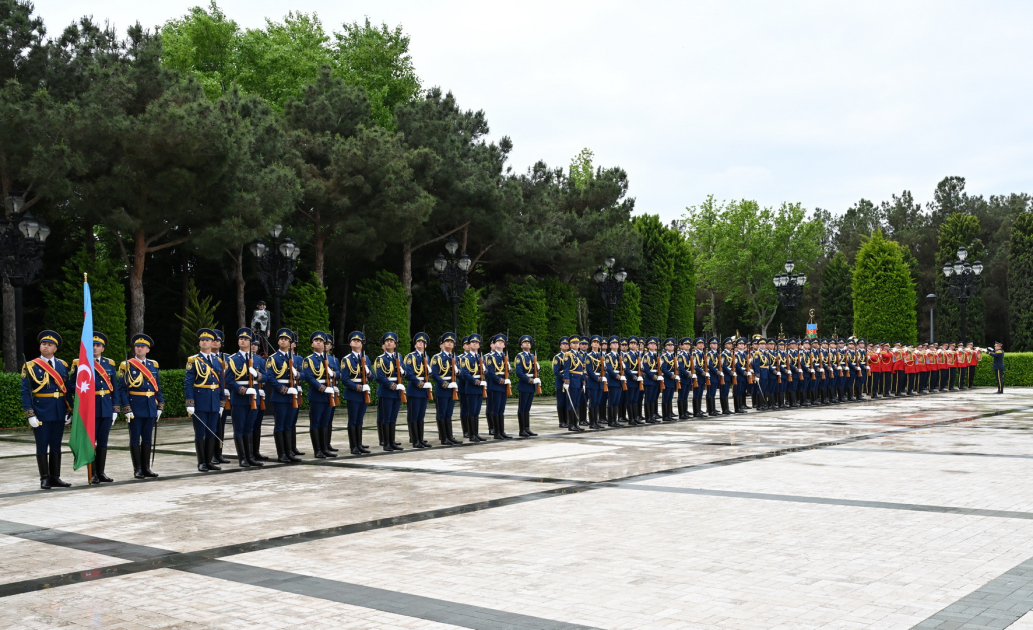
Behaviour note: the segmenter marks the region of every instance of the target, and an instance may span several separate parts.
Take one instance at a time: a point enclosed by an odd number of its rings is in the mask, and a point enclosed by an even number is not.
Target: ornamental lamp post
[[[25,363],[24,342],[23,303],[22,289],[32,283],[42,268],[42,258],[46,240],[52,231],[42,218],[37,218],[28,212],[23,212],[25,204],[24,197],[12,194],[4,199],[4,213],[0,223],[0,276],[14,288],[16,334],[15,363]]]
[[[935,305],[937,297],[935,294],[931,293],[926,296],[927,301],[929,299],[930,317],[930,322],[929,343],[932,344],[934,343],[934,313]]]
[[[803,295],[803,288],[806,282],[806,276],[802,273],[793,273],[795,266],[792,260],[787,260],[784,266],[785,272],[778,273],[773,280],[779,302],[787,311],[787,319],[791,322],[793,313],[800,303]]]
[[[949,292],[958,301],[961,315],[961,343],[967,342],[967,303],[979,292],[979,277],[983,270],[983,264],[978,260],[971,264],[965,261],[968,255],[966,247],[959,247],[957,254],[958,261],[945,263],[942,270],[947,280]]]
[[[598,285],[601,299],[608,310],[609,320],[608,336],[612,336],[614,332],[614,316],[615,310],[619,304],[622,296],[624,283],[627,277],[627,272],[621,267],[614,273],[613,268],[616,263],[615,257],[609,256],[604,261],[604,266],[600,266],[593,275],[593,279]]]
[[[267,292],[273,295],[273,331],[278,330],[281,325],[281,297],[285,296],[294,279],[294,273],[301,250],[297,243],[287,236],[280,238],[284,228],[278,224],[269,229],[270,245],[260,240],[251,244],[249,249],[257,259],[259,278]]]
[[[455,255],[460,245],[453,238],[449,238],[445,246],[448,254],[448,259],[440,252],[434,261],[433,266],[440,276],[442,290],[452,309],[452,331],[459,336],[458,325],[458,306],[461,301],[467,287],[468,272],[473,262],[464,250],[458,260]]]

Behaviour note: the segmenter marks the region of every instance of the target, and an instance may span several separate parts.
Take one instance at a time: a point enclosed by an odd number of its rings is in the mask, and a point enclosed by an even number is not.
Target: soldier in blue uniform
[[[340,403],[340,361],[333,355],[334,343],[334,336],[330,333],[326,333],[326,340],[324,343],[324,354],[331,376],[330,380],[335,395],[329,406],[329,417],[327,425],[325,450],[335,455],[338,451],[331,443],[333,436],[333,422],[335,417],[337,405]]]
[[[362,443],[362,437],[364,418],[368,406],[366,398],[372,390],[369,383],[373,380],[371,364],[364,351],[365,337],[361,331],[353,331],[348,335],[350,352],[342,361],[339,383],[344,385],[343,397],[347,403],[349,448],[352,455],[370,454],[368,447]]]
[[[680,339],[676,353],[678,373],[680,385],[677,401],[678,411],[678,420],[692,419],[692,414],[687,410],[694,394],[691,364],[691,358],[692,338],[686,337]]]
[[[395,352],[398,336],[393,332],[387,332],[382,335],[381,342],[383,353],[374,360],[373,365],[374,378],[378,384],[377,394],[378,400],[377,419],[380,438],[384,451],[404,450],[395,439],[396,424],[401,402],[401,392],[405,390],[402,381],[404,375],[400,373],[398,367],[400,363]]]
[[[231,413],[233,428],[233,437],[240,468],[245,468],[265,465],[254,457],[252,436],[260,402],[259,390],[261,386],[263,375],[262,366],[256,363],[255,358],[251,353],[251,342],[254,335],[250,328],[240,328],[237,332],[238,352],[226,356],[226,386],[230,392]]]
[[[728,397],[731,391],[734,373],[734,356],[733,347],[734,339],[729,337],[724,340],[724,346],[720,354],[720,376],[719,387],[721,410],[721,415],[731,415],[732,412],[729,407]]]
[[[70,423],[71,410],[67,402],[68,365],[62,360],[54,356],[62,341],[59,334],[50,330],[44,330],[38,336],[41,356],[24,364],[21,375],[21,401],[24,414],[33,431],[36,447],[36,457],[41,489],[50,489],[54,487],[68,487],[72,485],[60,479],[62,437],[65,425]]]
[[[646,348],[642,356],[641,369],[641,375],[644,388],[643,394],[644,398],[644,422],[650,424],[660,423],[659,402],[661,389],[660,384],[664,381],[660,370],[657,350],[660,340],[656,337],[649,337],[646,341]]]
[[[95,457],[92,468],[91,484],[114,481],[104,473],[106,460],[110,430],[117,417],[118,411],[121,407],[121,401],[117,399],[118,393],[114,384],[117,379],[115,362],[103,356],[107,341],[106,335],[94,330],[92,346],[94,367],[95,399]],[[74,388],[67,388],[67,405],[70,410],[74,408]],[[71,365],[70,374],[76,374],[79,362],[76,358]]]
[[[564,354],[561,373],[557,385],[564,393],[567,405],[568,430],[573,432],[584,431],[580,426],[580,417],[578,413],[584,391],[585,365],[577,348],[580,342],[580,337],[576,335],[571,335],[570,340],[571,349]]]
[[[489,430],[494,439],[512,439],[504,430],[504,420],[507,386],[511,386],[505,375],[508,358],[505,352],[505,345],[508,340],[506,335],[499,333],[490,339],[491,351],[484,356],[484,380],[487,384],[487,407],[486,414]]]
[[[223,405],[224,392],[226,385],[223,380],[223,368],[221,360],[213,350],[215,335],[213,329],[203,328],[197,331],[199,353],[188,357],[184,380],[184,395],[186,410],[192,421],[194,432],[194,443],[198,471],[222,470],[214,460],[214,455],[217,441],[216,432]]]
[[[698,337],[693,340],[693,348],[690,352],[689,368],[693,405],[692,417],[697,418],[707,417],[703,412],[703,402],[707,387],[706,356],[704,337]]]
[[[736,339],[736,348],[734,354],[734,369],[736,377],[733,389],[734,413],[739,414],[746,413],[746,405],[745,401],[746,393],[749,382],[749,378],[752,373],[749,364],[748,354],[746,350],[746,342],[745,338],[740,337]]]
[[[559,351],[552,359],[552,368],[554,375],[557,414],[560,428],[568,428],[568,419],[566,394],[562,385],[562,373],[565,354],[570,350],[570,338],[565,336],[559,339]]]
[[[627,420],[629,425],[641,425],[645,423],[641,412],[643,393],[639,388],[641,380],[639,372],[639,359],[640,355],[639,346],[640,339],[636,336],[629,336],[628,341],[628,349],[624,356],[624,375],[629,386],[625,393],[627,400],[626,406],[627,412]]]
[[[459,389],[462,410],[466,417],[467,436],[471,442],[487,441],[479,433],[479,414],[485,397],[487,382],[483,380],[481,369],[481,357],[479,351],[482,337],[475,333],[464,339],[464,353],[458,360],[459,372]]]
[[[705,365],[706,375],[708,379],[706,390],[706,412],[708,416],[713,417],[719,415],[717,408],[716,398],[720,385],[720,377],[721,373],[720,364],[720,352],[718,348],[718,337],[711,337],[708,341],[709,348],[706,352],[705,359]]]
[[[270,384],[266,376],[266,360],[261,354],[259,337],[255,336],[251,341],[250,350],[255,367],[261,374],[261,385],[257,389],[259,396],[259,402],[256,417],[250,438],[251,439],[253,459],[262,462],[271,459],[260,452],[260,445],[264,419],[267,408],[268,389]]]
[[[310,336],[310,342],[313,352],[303,360],[301,374],[303,379],[308,385],[310,439],[314,450],[314,457],[321,459],[337,457],[326,448],[329,442],[329,426],[330,412],[335,391],[331,381],[331,369],[323,355],[325,349],[326,333],[322,331],[314,331]]]
[[[622,400],[626,392],[623,389],[623,385],[626,381],[626,377],[623,372],[623,357],[620,351],[620,337],[612,336],[608,339],[609,351],[604,353],[603,362],[604,377],[607,383],[608,395],[606,409],[606,420],[608,426],[616,428],[622,427],[619,421],[620,411],[623,407]]]
[[[415,335],[413,339],[414,350],[403,358],[402,367],[406,383],[407,403],[406,407],[407,417],[407,425],[411,446],[418,449],[433,447],[424,438],[424,430],[425,416],[428,403],[428,393],[433,386],[429,372],[429,360],[426,354],[426,348],[429,343],[429,337],[426,333],[420,332]]]
[[[274,420],[273,436],[278,461],[282,463],[296,463],[302,460],[295,457],[289,446],[288,427],[299,401],[300,389],[300,374],[293,364],[291,348],[291,331],[285,327],[277,330],[276,337],[278,350],[267,357],[265,364],[266,370],[263,381],[269,386],[268,402],[272,405]]]
[[[858,400],[864,400],[865,386],[867,382],[868,368],[868,361],[866,344],[866,340],[862,338],[857,340],[856,344],[856,348],[858,371],[858,381],[856,387]]]
[[[430,359],[430,375],[435,384],[434,394],[435,398],[437,427],[439,439],[442,446],[460,445],[464,442],[454,437],[452,424],[455,402],[454,394],[458,398],[458,364],[453,352],[457,337],[455,333],[447,332],[439,337],[439,343],[440,352]]]
[[[520,437],[534,437],[538,435],[530,430],[530,411],[537,388],[541,383],[540,378],[535,376],[538,371],[537,357],[531,351],[535,340],[529,335],[522,335],[519,340],[520,351],[514,359],[514,367],[517,379],[518,405],[518,424]]]
[[[664,340],[664,351],[658,356],[659,368],[664,380],[664,388],[661,398],[661,421],[672,422],[676,420],[673,409],[675,395],[679,388],[680,380],[677,354],[675,348],[675,341],[672,337]]]
[[[164,396],[161,386],[158,362],[146,358],[153,344],[153,340],[147,335],[139,333],[133,336],[134,357],[120,364],[118,372],[118,381],[119,397],[124,403],[123,412],[129,423],[130,435],[130,450],[133,461],[135,478],[158,477],[149,467],[154,427],[160,418],[164,405]]]
[[[599,423],[599,419],[604,391],[603,383],[605,378],[603,372],[601,346],[602,340],[599,335],[593,335],[590,339],[590,350],[585,356],[585,392],[587,399],[587,408],[589,428],[598,430],[603,428]]]
[[[802,376],[800,368],[800,355],[796,338],[787,339],[786,362],[785,366],[787,375],[786,392],[787,399],[786,404],[789,408],[796,408],[800,406],[797,395],[802,381]]]
[[[590,397],[587,389],[589,380],[588,376],[588,372],[590,361],[589,355],[590,347],[590,337],[586,335],[582,335],[577,338],[579,342],[577,346],[576,351],[581,361],[585,368],[585,379],[583,385],[582,395],[578,412],[579,422],[579,426],[588,426],[589,420],[588,406]]]
[[[993,363],[992,368],[998,389],[996,393],[1003,394],[1003,374],[1005,369],[1004,362],[1004,357],[1003,344],[1000,342],[995,342],[992,352],[988,347],[988,353],[992,358]]]

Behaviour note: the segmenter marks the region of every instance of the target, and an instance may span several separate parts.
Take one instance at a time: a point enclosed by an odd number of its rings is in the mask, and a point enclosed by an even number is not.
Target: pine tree
[[[185,317],[177,313],[176,317],[182,322],[179,345],[179,358],[181,364],[185,364],[187,357],[198,352],[197,331],[202,328],[218,328],[215,318],[215,313],[221,302],[216,302],[213,306],[211,295],[201,299],[199,292],[193,279],[191,278],[188,285],[187,298],[188,302]],[[236,342],[229,344],[229,348],[224,347],[224,352],[233,352]]]
[[[852,280],[854,323],[854,333],[862,337],[915,344],[917,339],[916,289],[903,254],[903,249],[895,242],[886,239],[878,229],[861,246],[857,254]]]
[[[1011,332],[1011,351],[1026,352],[1033,350],[1033,212],[1025,211],[1017,216],[1011,228],[1008,267],[1009,320]]]
[[[685,238],[677,229],[667,229],[667,235],[670,248],[673,258],[673,281],[671,287],[671,292],[667,331],[668,336],[677,338],[694,336],[695,296],[696,295],[694,262],[692,252]]]
[[[633,220],[642,240],[643,270],[640,279],[642,319],[641,330],[644,335],[663,335],[667,329],[671,302],[672,285],[674,280],[674,261],[666,233],[667,229],[656,215],[642,215]]]
[[[299,281],[292,285],[283,303],[283,325],[294,331],[298,336],[298,345],[297,352],[303,356],[311,354],[310,334],[317,331],[330,332],[329,311],[326,301],[326,291],[313,272],[308,281]]]
[[[820,291],[821,305],[821,323],[820,330],[831,335],[833,331],[838,331],[842,335],[846,335],[854,331],[854,320],[852,286],[852,279],[853,273],[842,251],[835,254],[826,266]]]
[[[117,266],[102,248],[98,248],[96,260],[92,259],[84,246],[63,267],[63,279],[51,285],[42,285],[46,309],[46,323],[63,337],[64,342],[57,355],[69,362],[78,358],[79,348],[77,341],[81,335],[83,323],[83,273],[88,274],[93,310],[94,330],[105,334],[108,339],[104,355],[119,362],[126,357],[127,332],[126,327],[126,306],[125,288],[117,273]]]
[[[937,269],[941,269],[945,263],[952,263],[956,261],[959,247],[965,247],[968,252],[966,262],[972,263],[985,257],[985,248],[978,236],[980,232],[980,221],[976,216],[958,212],[949,215],[940,226],[938,236]],[[947,341],[961,341],[961,317],[959,303],[950,293],[948,280],[940,270],[936,276],[936,293],[938,297],[936,312],[936,336]],[[983,298],[980,292],[966,304],[966,313],[967,341],[973,341],[978,345],[985,345],[985,322]]]
[[[411,345],[409,334],[408,299],[401,281],[395,274],[382,270],[371,277],[360,281],[356,287],[353,297],[355,305],[357,327],[364,331],[372,356],[379,354],[371,348],[379,347],[382,335],[387,332],[394,332],[398,334],[398,352],[405,354],[409,352]]]
[[[615,332],[623,337],[641,335],[641,292],[637,284],[627,279],[624,284],[622,298],[615,312]],[[691,335],[691,330],[686,334]]]

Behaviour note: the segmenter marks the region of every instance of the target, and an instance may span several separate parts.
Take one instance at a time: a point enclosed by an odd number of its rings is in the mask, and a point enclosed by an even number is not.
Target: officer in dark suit
[[[293,364],[291,349],[291,330],[282,327],[276,334],[278,350],[269,356],[265,362],[266,372],[264,380],[269,386],[268,400],[272,407],[274,422],[273,436],[277,454],[277,461],[284,463],[294,463],[302,461],[295,457],[290,447],[289,426],[294,411],[298,407],[301,388],[300,374]]]
[[[258,392],[261,387],[263,373],[250,351],[253,332],[248,328],[240,328],[237,332],[238,352],[226,356],[226,385],[230,391],[231,412],[234,442],[238,458],[239,466],[243,468],[264,466],[254,456],[252,436],[260,402],[260,396]]]
[[[348,417],[348,428],[350,452],[355,455],[370,454],[368,447],[362,444],[362,434],[365,414],[367,410],[366,398],[371,391],[369,383],[373,380],[372,367],[364,350],[365,337],[361,331],[353,331],[348,335],[350,352],[342,361],[342,371],[339,382],[344,385],[343,395],[347,405]]]
[[[569,338],[571,347],[569,351],[564,354],[561,378],[557,382],[557,387],[563,391],[566,399],[568,431],[576,432],[585,430],[579,426],[581,418],[578,414],[584,390],[585,366],[579,351],[575,349],[580,344],[580,337],[573,335]]]
[[[537,357],[530,351],[535,340],[529,335],[522,335],[519,340],[520,351],[513,360],[517,379],[518,403],[518,424],[520,437],[534,437],[538,435],[530,430],[530,411],[537,388],[541,383],[541,379],[535,376],[538,370]]]
[[[428,394],[433,386],[429,373],[429,360],[426,354],[426,348],[429,343],[429,337],[426,333],[420,332],[415,335],[413,339],[414,350],[402,360],[402,367],[406,383],[407,403],[406,407],[407,417],[407,425],[411,446],[418,449],[433,447],[424,438],[425,415],[428,403]]]
[[[452,423],[455,401],[458,396],[458,367],[456,358],[453,352],[457,337],[454,333],[446,332],[439,339],[440,352],[430,359],[430,374],[435,384],[434,390],[436,409],[436,416],[439,439],[442,446],[459,445],[462,441],[454,438]]]
[[[326,333],[322,331],[315,331],[309,336],[313,353],[303,360],[302,377],[308,386],[310,436],[314,451],[314,457],[321,459],[336,456],[327,450],[330,409],[334,392],[331,382],[330,369],[323,355],[325,347]]]
[[[564,336],[559,339],[559,351],[552,359],[552,369],[553,369],[558,420],[560,428],[568,428],[568,407],[564,390],[562,386],[562,373],[565,354],[570,350],[570,342],[569,337]]]
[[[1000,342],[995,342],[992,352],[988,347],[988,354],[992,357],[993,363],[992,368],[998,388],[997,394],[1003,393],[1003,374],[1005,369],[1004,362],[1004,357],[1003,344]]]
[[[404,450],[395,440],[396,424],[401,402],[401,393],[405,387],[402,381],[404,375],[399,373],[398,366],[399,362],[395,350],[397,342],[397,334],[393,332],[387,332],[382,335],[381,342],[383,353],[373,361],[373,371],[374,377],[378,384],[377,394],[378,402],[378,426],[384,451]]]
[[[41,356],[23,365],[21,376],[21,400],[24,414],[33,431],[36,445],[36,455],[41,489],[50,489],[54,487],[68,487],[72,485],[60,479],[62,437],[65,425],[70,423],[70,409],[67,403],[68,366],[64,361],[54,356],[62,341],[60,335],[54,331],[46,330],[37,335]]]
[[[113,360],[102,355],[108,340],[103,333],[93,331],[93,352],[95,392],[95,457],[92,468],[91,484],[114,481],[104,473],[106,460],[110,430],[117,417],[118,411],[121,407],[121,401],[117,399],[118,394],[114,384],[117,380],[116,372],[117,366]],[[68,388],[67,397],[67,404],[70,409],[74,408],[74,388]],[[75,359],[72,363],[70,373],[76,374],[79,361]]]
[[[124,405],[123,411],[129,423],[130,433],[130,450],[133,461],[135,478],[158,477],[149,467],[154,427],[160,418],[164,405],[164,398],[161,386],[158,362],[146,358],[153,344],[153,340],[147,335],[139,333],[133,336],[134,356],[120,364],[118,375],[118,385]]]
[[[192,420],[194,431],[194,442],[198,471],[220,470],[219,465],[213,461],[217,442],[216,434],[219,418],[222,412],[225,384],[222,379],[222,363],[213,349],[215,335],[212,329],[203,328],[197,331],[199,353],[188,357],[184,382],[184,391],[186,410]]]
[[[500,333],[493,336],[490,342],[491,351],[484,356],[484,379],[487,383],[487,410],[486,414],[490,431],[495,439],[512,439],[505,431],[505,410],[507,398],[507,388],[511,388],[511,383],[506,376],[508,358],[505,348],[508,338],[505,334]]]
[[[481,335],[475,333],[467,337],[464,341],[464,353],[458,360],[459,372],[459,391],[461,399],[461,412],[466,416],[466,429],[472,442],[487,441],[479,435],[479,414],[487,382],[482,380],[479,351],[481,340]]]
[[[331,379],[331,385],[334,389],[334,396],[328,411],[329,417],[326,432],[327,440],[325,446],[326,451],[334,454],[338,453],[338,449],[332,446],[333,430],[333,424],[337,406],[340,402],[340,362],[333,353],[334,345],[334,336],[330,333],[326,333],[326,340],[324,344],[324,355],[327,363],[330,369]]]

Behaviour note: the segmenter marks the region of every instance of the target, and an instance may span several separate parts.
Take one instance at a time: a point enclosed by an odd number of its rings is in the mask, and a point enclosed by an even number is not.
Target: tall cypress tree
[[[917,294],[908,266],[904,259],[903,250],[898,244],[885,238],[881,230],[877,230],[861,246],[857,254],[852,281],[854,321],[853,331],[857,336],[915,344],[917,339]]]
[[[821,307],[821,334],[831,334],[835,330],[844,336],[854,331],[854,318],[852,288],[853,273],[843,253],[838,251],[827,264],[820,289]]]
[[[1009,322],[1011,333],[1011,350],[1027,352],[1033,350],[1033,212],[1025,211],[1017,216],[1011,228],[1008,267]]]
[[[956,212],[949,215],[940,226],[938,236],[937,268],[941,269],[945,263],[952,263],[956,261],[958,248],[964,246],[968,252],[967,262],[972,263],[985,257],[985,248],[978,236],[980,232],[980,221],[976,216],[964,213]],[[961,339],[961,317],[959,303],[950,293],[948,280],[941,271],[937,273],[936,286],[936,293],[939,298],[936,311],[936,329],[937,337],[947,341],[957,341]],[[985,345],[985,327],[984,302],[980,291],[967,304],[967,341],[973,341],[978,345]]]
[[[624,283],[622,298],[615,312],[615,332],[624,338],[632,335],[637,336],[641,335],[641,292],[637,284],[629,280]]]
[[[547,340],[539,347],[550,348],[554,353],[558,348],[558,341],[560,337],[567,336],[576,332],[577,322],[577,295],[574,288],[554,277],[549,277],[542,281],[542,286],[546,294],[547,302],[549,307],[548,316]]]
[[[666,227],[661,222],[657,215],[643,215],[635,218],[634,224],[642,239],[643,264],[640,279],[642,316],[641,330],[643,335],[664,335],[668,328],[672,288],[674,280],[674,263]]]
[[[329,311],[326,301],[326,290],[320,284],[314,272],[307,281],[299,281],[292,285],[283,304],[283,317],[284,325],[292,329],[298,336],[298,353],[305,357],[311,353],[310,334],[316,331],[330,332]],[[379,332],[375,341],[379,343]],[[370,338],[367,330],[367,340]]]
[[[671,285],[671,293],[668,317],[667,335],[677,338],[694,336],[695,298],[696,293],[695,280],[695,271],[693,255],[685,238],[678,230],[670,228],[666,231],[673,262],[673,281]]]

